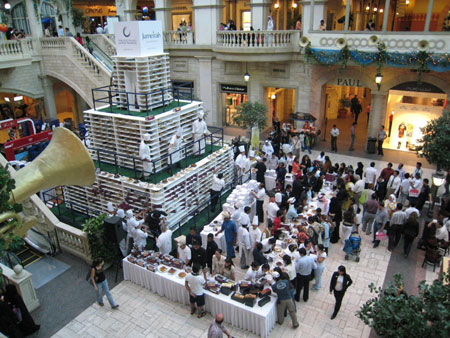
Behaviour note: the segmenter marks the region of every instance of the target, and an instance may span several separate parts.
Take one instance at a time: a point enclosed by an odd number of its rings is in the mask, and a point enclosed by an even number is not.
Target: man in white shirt
[[[169,161],[171,165],[177,164],[181,159],[181,151],[179,151],[181,144],[183,140],[182,137],[183,135],[182,128],[178,128],[175,134],[173,135],[169,144],[169,153],[170,157]]]
[[[214,212],[222,190],[223,190],[225,186],[225,182],[223,178],[223,174],[221,173],[220,172],[217,176],[216,174],[217,170],[214,170],[213,173],[212,185],[210,190],[211,204],[210,209]]]
[[[322,166],[325,162],[325,152],[322,152],[317,156],[316,161],[321,162]]]
[[[206,313],[204,310],[205,301],[203,287],[205,283],[204,277],[199,274],[201,268],[198,264],[194,264],[192,269],[192,273],[187,275],[185,279],[185,287],[189,294],[190,301],[191,315],[198,311],[198,318],[202,318]]]
[[[168,255],[172,250],[172,231],[167,228],[161,228],[162,233],[161,234],[156,240],[156,246],[158,247],[161,254]]]
[[[409,217],[413,212],[417,214],[418,217],[420,217],[420,212],[416,207],[415,209],[414,205],[411,205],[404,211],[406,215],[406,219],[410,218]]]
[[[270,201],[267,207],[267,214],[268,222],[272,224],[276,216],[277,211],[279,210],[279,206],[278,205],[275,201],[275,197],[273,196],[274,197],[270,197]]]
[[[240,225],[240,220],[241,218],[243,205],[242,202],[237,202],[236,204],[235,202],[234,209],[235,209],[233,213],[232,212],[231,220],[235,223],[236,227],[239,227]]]
[[[439,221],[436,225],[436,231],[435,236],[437,240],[439,240],[447,242],[449,241],[449,236],[447,228],[442,221]]]
[[[255,262],[254,261],[248,269],[246,273],[244,278],[246,281],[250,281],[253,282],[256,280],[256,276],[258,271],[259,265]]]
[[[399,197],[397,202],[402,204],[404,205],[407,200],[408,194],[409,194],[410,184],[409,173],[406,173],[399,187]]]
[[[271,238],[264,239],[261,243],[263,247],[262,252],[265,253],[270,252],[274,248],[276,243],[276,239],[273,237],[269,237]]]
[[[416,173],[412,180],[410,182],[410,188],[408,194],[408,199],[411,203],[413,202],[415,203],[416,202],[422,186],[422,182],[421,177],[419,173]]]
[[[423,176],[422,164],[421,162],[417,162],[416,165],[416,167],[414,171],[413,172],[412,177],[415,178],[417,173],[421,176],[419,177],[422,178]]]
[[[241,216],[239,221],[240,225],[247,225],[247,227],[250,223],[250,219],[249,216],[251,211],[251,207],[247,206],[245,206],[243,210],[243,212],[241,212]]]
[[[150,148],[151,139],[151,135],[147,133],[145,133],[139,147],[139,158],[143,161],[142,166],[143,164],[143,172],[142,174],[144,179],[147,179],[151,173],[153,169],[152,166]]]
[[[253,219],[252,226],[252,227],[249,232],[250,234],[250,240],[252,249],[255,248],[257,243],[260,242],[261,242],[262,234],[261,230],[259,228],[259,221],[258,216],[255,215]]]
[[[354,198],[357,204],[358,203],[359,205],[359,200],[363,192],[365,187],[365,183],[364,180],[361,179],[359,175],[355,175],[356,182],[353,187],[352,190],[354,194]]]
[[[366,185],[367,187],[370,183],[371,184],[375,185],[376,181],[377,174],[377,170],[375,167],[375,162],[371,162],[370,165],[370,167],[367,167],[364,171],[364,176]]]
[[[198,141],[200,142],[195,142],[193,148],[193,154],[196,155],[200,155],[204,153],[205,151],[205,139],[201,139],[205,136],[206,136],[208,131],[207,126],[204,120],[203,121],[204,113],[199,111],[198,118],[193,124],[193,139],[194,141]]]
[[[143,227],[143,226],[141,223],[135,230],[133,236],[135,245],[138,249],[140,251],[144,250],[147,243],[147,239],[148,235],[147,231],[147,227]]]
[[[267,166],[269,170],[275,170],[278,166],[279,159],[278,158],[274,152],[271,157],[267,157]]]
[[[266,140],[262,148],[263,153],[264,151],[265,157],[269,160],[274,152],[274,151],[273,147],[270,141],[268,140]]]
[[[401,182],[401,178],[399,176],[399,172],[400,171],[396,170],[394,172],[389,178],[387,185],[387,194],[385,195],[390,196],[391,194],[395,194],[396,195],[398,190],[399,190]]]
[[[256,192],[255,191],[251,191],[251,195],[256,199],[256,213],[258,217],[260,223],[264,222],[264,212],[263,207],[265,195],[265,191],[264,184],[260,183]]]
[[[337,138],[339,135],[339,130],[334,123],[332,130],[331,128],[331,151],[333,151],[337,152]]]
[[[248,224],[243,224],[242,222],[241,226],[238,231],[238,234],[240,258],[241,269],[247,269],[250,263],[249,262],[250,258],[251,246],[250,235],[248,229]]]
[[[399,176],[401,180],[403,180],[406,172],[405,171],[403,168],[404,164],[403,166],[403,163],[399,163],[398,168],[396,169],[399,173]]]
[[[184,262],[185,262],[185,265],[188,265],[191,259],[191,250],[186,244],[186,240],[183,238],[178,241],[178,247],[177,251],[178,255],[178,258]]]
[[[127,252],[131,249],[132,245],[132,240],[134,240],[135,232],[136,228],[143,223],[144,223],[144,220],[137,221],[131,209],[128,209],[126,213],[126,219],[127,239],[127,244],[128,244],[127,248]]]
[[[247,158],[245,154],[245,146],[240,146],[239,148],[240,154],[236,157],[235,164],[237,172],[238,177],[242,176],[243,175],[245,171],[246,163]]]

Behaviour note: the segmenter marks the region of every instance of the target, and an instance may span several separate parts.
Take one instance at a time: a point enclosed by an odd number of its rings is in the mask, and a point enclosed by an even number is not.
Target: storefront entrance
[[[270,122],[276,115],[281,123],[291,123],[291,116],[295,111],[295,89],[283,88],[266,87],[264,89],[266,101],[266,104],[268,108],[268,117]]]
[[[353,148],[356,150],[364,150],[367,137],[368,122],[371,100],[371,89],[363,87],[359,80],[347,79],[338,79],[332,84],[328,84],[324,85],[325,101],[325,105],[323,123],[321,129],[325,131],[324,138],[330,140],[330,132],[334,123],[340,131],[338,139],[338,150],[348,149],[351,141],[351,135],[350,133],[353,122],[357,122],[356,129],[356,138]]]
[[[384,142],[383,148],[390,149],[415,152],[416,148],[420,145],[420,140],[422,136],[421,128],[425,126],[431,120],[442,116],[443,111],[447,95],[439,88],[428,83],[407,82],[394,87],[389,91],[387,103],[386,115],[384,121],[388,135],[388,139]]]
[[[223,122],[225,126],[238,127],[234,121],[235,116],[239,105],[248,100],[247,93],[247,88],[246,86],[226,84],[220,84],[220,92],[221,100],[223,108]]]

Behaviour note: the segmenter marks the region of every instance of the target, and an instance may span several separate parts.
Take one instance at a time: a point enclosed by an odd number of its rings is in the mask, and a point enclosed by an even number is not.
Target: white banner
[[[159,21],[131,21],[129,22],[118,22],[114,23],[115,38],[117,53],[118,56],[133,57],[158,55],[164,53],[163,48],[163,44],[162,23]]]

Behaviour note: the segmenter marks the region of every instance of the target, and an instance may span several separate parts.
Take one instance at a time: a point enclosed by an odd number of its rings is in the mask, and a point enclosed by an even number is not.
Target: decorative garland
[[[305,47],[306,62],[310,62],[312,58],[319,64],[331,66],[340,64],[345,68],[349,59],[362,66],[366,66],[376,63],[378,69],[380,72],[383,65],[387,64],[394,67],[418,66],[419,75],[429,68],[436,71],[450,71],[450,53],[434,53],[425,51],[408,53],[386,52],[386,46],[382,43],[378,43],[377,48],[378,52],[368,52],[356,50],[351,50],[346,46],[339,50],[325,50],[313,48],[309,45]]]

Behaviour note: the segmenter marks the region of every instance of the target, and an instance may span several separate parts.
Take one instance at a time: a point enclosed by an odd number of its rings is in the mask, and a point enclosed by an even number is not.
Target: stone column
[[[8,278],[9,282],[14,285],[20,294],[29,312],[31,312],[38,308],[40,305],[37,295],[32,283],[32,274],[24,269],[21,265],[16,265],[13,270],[6,266],[0,263],[0,267],[4,276]]]
[[[34,7],[33,0],[26,0],[25,3],[26,12],[28,17],[28,21],[30,26],[31,34],[32,38],[39,38],[43,36],[43,30],[40,19],[40,8],[38,5],[38,13],[36,13]]]
[[[57,119],[57,113],[53,88],[53,81],[48,77],[42,77],[42,83],[44,91],[44,99],[45,115],[47,119]]]
[[[387,99],[386,93],[382,92],[371,93],[371,108],[369,120],[368,130],[367,137],[377,137],[378,133],[383,122],[385,118]]]
[[[223,5],[221,0],[193,0],[193,6],[192,6],[194,18],[194,26],[193,26],[195,37],[195,44],[202,45],[212,45],[216,43],[216,33],[218,30],[220,23],[222,19]]]
[[[268,16],[270,14],[271,0],[250,0],[251,14],[251,20],[252,26],[256,32],[258,30],[267,30],[267,26]]]
[[[311,30],[318,30],[319,25],[321,20],[324,20],[326,24],[326,8],[327,0],[323,1],[321,0],[317,1],[311,0],[313,1],[303,1],[298,4],[303,5],[302,14],[302,28],[304,32],[308,32]]]
[[[213,111],[212,107],[213,107],[212,101],[213,97],[212,88],[212,57],[208,56],[201,56],[197,57],[199,64],[199,90],[198,92],[200,100],[203,101],[203,105],[206,116],[205,122],[209,125],[217,125],[219,120],[218,113],[217,111]]]
[[[160,21],[162,22],[162,26],[163,32],[166,31],[171,31],[172,29],[172,20],[171,16],[172,12],[171,5],[171,0],[155,0],[155,8],[154,8],[156,16],[156,20]]]
[[[135,15],[137,12],[136,8],[137,4],[137,0],[117,0],[115,1],[116,5],[116,10],[117,14],[119,17],[119,21],[134,21],[135,19]]]
[[[428,0],[428,5],[427,12],[426,16],[425,23],[424,31],[427,32],[429,31],[430,24],[432,12],[433,12],[434,0]]]

